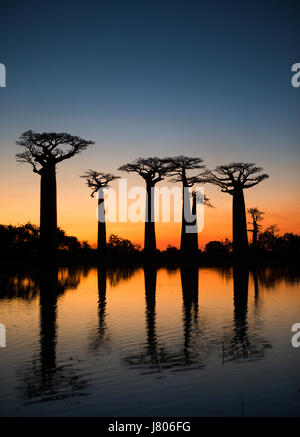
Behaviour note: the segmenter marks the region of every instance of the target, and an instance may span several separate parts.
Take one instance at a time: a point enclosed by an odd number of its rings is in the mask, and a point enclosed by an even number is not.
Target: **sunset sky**
[[[15,155],[19,151],[15,143],[19,135],[26,130],[65,132],[95,141],[95,145],[76,157],[64,162],[57,167],[58,195],[58,225],[68,233],[94,244],[96,240],[96,203],[79,175],[89,168],[128,177],[117,170],[119,166],[138,157],[180,155],[201,156],[208,168],[234,161],[257,162],[271,177],[245,193],[247,207],[257,207],[265,212],[264,226],[276,223],[282,232],[300,233],[299,210],[299,192],[300,88],[291,87],[291,65],[300,61],[299,44],[299,11],[292,1],[264,2],[260,0],[215,2],[211,1],[94,1],[74,2],[69,0],[48,2],[11,0],[1,2],[0,31],[0,60],[7,68],[7,88],[0,88],[0,145],[1,149],[0,196],[1,207],[0,224],[39,223],[39,176],[33,173],[30,166],[16,164]],[[199,236],[200,248],[208,241],[231,237],[231,197],[212,186],[205,186],[205,192],[214,205],[215,209],[206,209],[204,230]],[[143,223],[108,224],[108,231],[139,243],[143,241]],[[157,242],[160,249],[170,244],[179,245],[180,228],[178,224],[157,224]],[[130,175],[128,185],[143,185],[143,179]]]

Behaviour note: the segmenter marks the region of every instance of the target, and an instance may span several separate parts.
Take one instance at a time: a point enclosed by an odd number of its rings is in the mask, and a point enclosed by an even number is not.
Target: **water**
[[[0,275],[0,322],[6,325],[7,348],[0,348],[0,416],[300,416],[300,349],[291,346],[291,325],[300,321],[299,276],[285,268],[236,269],[198,268],[190,266],[182,268],[145,268],[61,268],[47,275],[30,274]]]

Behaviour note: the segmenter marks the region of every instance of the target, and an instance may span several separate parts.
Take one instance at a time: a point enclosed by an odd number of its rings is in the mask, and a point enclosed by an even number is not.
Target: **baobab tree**
[[[50,259],[55,256],[57,245],[57,201],[56,178],[56,165],[65,160],[77,155],[95,142],[85,140],[77,136],[73,136],[66,133],[36,133],[30,130],[23,133],[16,142],[17,145],[23,148],[23,152],[16,155],[17,162],[31,164],[33,171],[41,176],[40,193],[40,252],[44,258]]]
[[[132,162],[119,167],[119,171],[124,171],[130,173],[136,173],[144,179],[146,184],[146,206],[145,227],[144,246],[144,250],[147,255],[153,254],[156,250],[155,224],[154,219],[154,196],[153,189],[156,183],[162,181],[171,169],[171,165],[163,159],[156,157],[151,157],[149,158],[139,158]]]
[[[96,192],[98,195],[98,225],[97,248],[98,252],[105,252],[107,247],[106,236],[105,208],[104,201],[104,194],[103,190],[109,187],[109,183],[114,180],[120,178],[117,176],[115,176],[109,173],[104,173],[89,169],[86,173],[80,177],[85,179],[87,186],[92,189],[91,197],[95,197],[94,196]]]
[[[198,232],[190,233],[188,231],[188,226],[194,225],[197,230],[196,214],[197,202],[201,202],[204,204],[211,206],[208,198],[199,199],[194,190],[191,194],[188,190],[198,183],[206,183],[203,170],[205,169],[205,165],[203,165],[203,159],[195,157],[189,157],[180,155],[180,156],[164,158],[169,162],[171,167],[170,174],[172,176],[171,181],[175,183],[179,182],[182,183],[182,222],[181,237],[180,250],[186,252],[194,251],[198,249]],[[188,170],[201,170],[203,171],[193,176],[188,176]],[[194,222],[189,222],[188,218],[195,216]],[[192,196],[192,208],[190,202],[190,196]]]
[[[252,232],[252,247],[255,248],[257,244],[257,240],[258,232],[261,228],[263,226],[258,223],[259,222],[263,220],[263,218],[264,212],[260,211],[256,208],[250,208],[246,210],[251,217],[252,221],[250,222],[253,226],[253,229],[249,231]]]
[[[267,174],[257,174],[264,170],[260,167],[256,167],[256,164],[252,163],[248,163],[232,162],[231,164],[218,166],[215,170],[207,172],[206,176],[208,181],[220,187],[222,192],[228,193],[233,196],[233,249],[235,253],[241,253],[246,251],[248,246],[246,215],[244,196],[244,190],[253,187],[269,177]]]

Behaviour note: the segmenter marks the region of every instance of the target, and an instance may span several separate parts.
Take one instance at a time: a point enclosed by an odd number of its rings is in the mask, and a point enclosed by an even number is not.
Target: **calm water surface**
[[[291,346],[291,325],[300,321],[300,299],[299,276],[285,268],[269,268],[250,270],[241,267],[233,269],[199,268],[191,266],[182,268],[129,268],[125,269],[97,268],[64,268],[47,275],[29,274],[0,275],[0,322],[7,326],[7,348],[0,348],[0,416],[250,416],[300,416],[300,350]]]

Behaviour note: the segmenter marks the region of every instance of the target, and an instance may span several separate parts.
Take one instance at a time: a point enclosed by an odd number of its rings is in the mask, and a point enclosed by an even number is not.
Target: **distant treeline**
[[[18,226],[6,225],[0,225],[0,236],[1,254],[11,256],[30,256],[38,254],[40,241],[39,236],[39,227],[28,222],[27,224]],[[267,228],[258,235],[256,247],[251,249],[253,253],[271,253],[281,255],[300,255],[300,236],[292,233],[279,234],[279,229],[275,224]],[[57,227],[57,235],[58,251],[62,253],[79,254],[92,253],[97,250],[91,247],[87,241],[80,241],[74,236],[69,236],[61,229]],[[108,253],[142,253],[143,251],[140,245],[134,243],[127,239],[122,238],[112,233],[108,239],[107,246]],[[232,243],[229,239],[218,241],[211,241],[206,244],[204,252],[211,255],[229,255],[232,251]],[[169,245],[164,253],[171,255],[180,251],[174,246]],[[201,249],[197,252],[201,253]]]
[[[38,254],[40,239],[40,232],[39,227],[28,222],[27,224],[18,226],[6,225],[0,225],[0,242],[2,254],[13,255],[25,255],[29,256]],[[57,244],[59,252],[66,252],[74,254],[79,253],[86,253],[93,252],[94,250],[87,241],[79,241],[77,237],[67,235],[64,230],[57,228]],[[130,240],[121,238],[113,234],[109,237],[107,245],[110,252],[137,252],[141,250],[140,246],[131,242]]]

